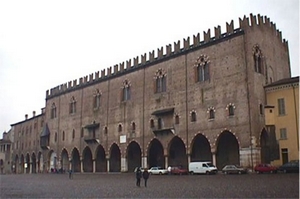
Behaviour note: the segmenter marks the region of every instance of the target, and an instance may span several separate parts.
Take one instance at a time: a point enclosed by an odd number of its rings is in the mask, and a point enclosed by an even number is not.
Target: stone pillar
[[[165,155],[165,168],[168,168],[169,164],[168,163],[168,157],[169,156]]]
[[[32,174],[33,168],[33,163],[31,162],[30,161],[29,166],[30,164],[29,173]]]
[[[213,165],[217,166],[216,165],[216,153],[212,153]]]
[[[110,168],[110,163],[108,162],[110,162],[108,158],[107,160],[107,172],[109,172]]]
[[[93,159],[93,173],[97,172],[96,171],[96,161],[97,160]]]
[[[124,172],[128,171],[128,165],[127,158],[125,158],[121,157],[121,172]]]
[[[79,172],[83,173],[83,159],[80,159],[81,171]]]
[[[142,164],[141,164],[143,168],[148,168],[147,161],[147,156],[143,156],[145,157],[142,157]]]
[[[188,166],[191,160],[191,155],[189,154],[187,154]]]

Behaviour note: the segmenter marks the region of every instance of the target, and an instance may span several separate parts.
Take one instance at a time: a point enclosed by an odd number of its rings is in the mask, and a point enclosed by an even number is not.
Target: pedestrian
[[[69,172],[69,179],[72,179],[73,178],[72,173],[72,169],[70,169]]]
[[[142,176],[142,172],[140,168],[138,167],[136,171],[136,186],[140,187],[140,183]]]
[[[143,178],[145,183],[145,187],[147,187],[147,181],[149,177],[149,173],[147,168],[145,168],[143,172]]]
[[[171,175],[171,173],[172,167],[170,166],[168,166],[167,171],[168,169],[168,174]]]

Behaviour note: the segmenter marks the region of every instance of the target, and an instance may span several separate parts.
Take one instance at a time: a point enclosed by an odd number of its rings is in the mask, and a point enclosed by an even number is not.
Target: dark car
[[[171,168],[171,172],[169,172],[173,175],[177,175],[188,174],[188,170],[183,168],[184,167],[178,166],[174,166],[172,167]]]
[[[278,168],[274,166],[273,166],[270,164],[259,164],[254,167],[254,171],[257,173],[277,173]]]
[[[299,161],[297,160],[293,160],[295,161],[291,161],[287,163],[286,163],[279,167],[279,171],[281,171],[285,173],[299,173]]]
[[[245,174],[247,173],[247,169],[237,165],[227,165],[222,169],[222,173],[227,174]]]

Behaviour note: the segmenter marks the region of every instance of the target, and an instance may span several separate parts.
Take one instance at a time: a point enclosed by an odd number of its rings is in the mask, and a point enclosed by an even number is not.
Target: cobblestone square
[[[269,174],[223,175],[225,174],[209,175],[159,176],[150,176],[147,189],[143,186],[139,187],[135,187],[135,177],[133,173],[99,174],[89,174],[74,174],[73,179],[69,179],[67,174],[38,174],[6,175],[1,175],[1,198],[299,198],[299,174]]]

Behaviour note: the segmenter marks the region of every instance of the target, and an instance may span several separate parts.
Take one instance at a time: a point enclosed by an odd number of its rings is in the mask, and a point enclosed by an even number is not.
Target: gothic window
[[[73,96],[70,101],[69,113],[72,114],[76,113],[76,101],[74,97],[75,96]]]
[[[179,115],[176,115],[175,118],[175,124],[179,124]]]
[[[54,142],[57,142],[57,133],[55,133],[54,140]]]
[[[56,106],[54,102],[51,107],[51,119],[56,118]]]
[[[260,115],[263,115],[264,113],[264,107],[261,103],[259,107],[260,113]]]
[[[105,125],[104,130],[104,134],[107,135],[108,131],[108,129]]]
[[[150,121],[150,128],[154,128],[155,124],[154,126],[154,120],[152,118]]]
[[[122,91],[121,95],[122,93],[121,99],[122,97],[122,101],[126,101],[130,100],[131,96],[131,91],[130,86],[131,88],[130,82],[127,80],[126,79],[123,83]]]
[[[209,119],[214,119],[215,117],[215,108],[213,107],[209,107],[207,112],[209,115]]]
[[[82,126],[81,131],[81,137],[83,137],[84,133],[84,128]]]
[[[228,116],[234,116],[234,113],[235,105],[231,103],[229,103],[226,107],[227,112],[228,110]]]
[[[161,70],[163,69],[158,69],[155,75],[155,93],[167,92],[166,91],[166,75],[165,71]]]
[[[191,122],[195,122],[196,120],[196,113],[197,112],[193,111],[191,113]]]
[[[209,66],[210,61],[208,56],[206,55],[202,55],[200,56],[199,56],[194,66],[195,68],[195,81],[198,82],[202,82],[206,81],[210,79]]]
[[[97,89],[94,94],[93,99],[93,105],[94,109],[96,109],[100,107],[101,94],[98,89]]]
[[[253,54],[254,62],[254,66],[255,72],[257,72],[263,74],[263,56],[261,51],[258,45],[255,45],[253,48]]]

